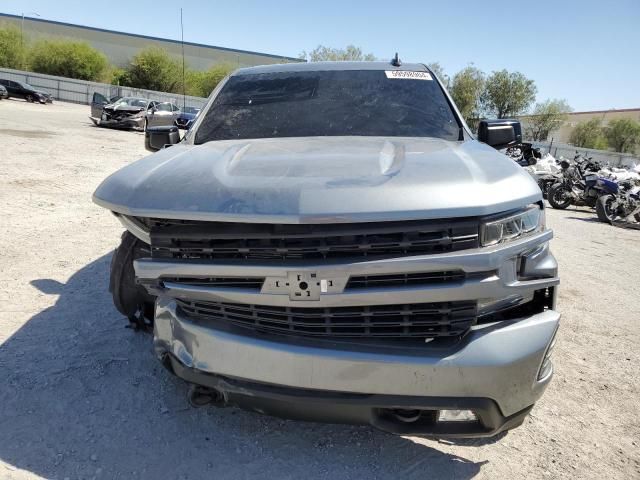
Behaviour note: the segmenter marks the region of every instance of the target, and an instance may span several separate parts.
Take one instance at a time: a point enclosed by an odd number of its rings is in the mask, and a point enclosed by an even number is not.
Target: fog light
[[[550,359],[551,358],[545,358],[540,369],[539,375],[538,376],[538,380],[541,380],[547,377],[552,371],[552,363]]]
[[[472,411],[468,410],[439,410],[437,422],[469,422],[477,420],[476,415]]]
[[[553,366],[551,361],[551,357],[556,341],[556,336],[557,330],[550,344],[545,353],[538,375],[538,381],[539,381],[547,377],[551,374],[553,370]]]

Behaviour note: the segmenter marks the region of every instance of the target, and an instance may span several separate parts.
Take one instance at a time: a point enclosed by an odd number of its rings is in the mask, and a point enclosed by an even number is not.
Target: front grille
[[[156,258],[266,260],[303,260],[354,259],[374,257],[397,257],[459,251],[478,247],[479,222],[475,219],[428,221],[386,222],[347,224],[298,225],[278,224],[256,224],[165,220],[161,219],[136,218],[150,229],[152,256]]]
[[[437,284],[444,284],[463,281],[468,278],[478,278],[489,275],[486,271],[475,274],[468,274],[460,270],[448,271],[429,272],[419,273],[398,273],[382,275],[351,276],[346,284],[345,291],[372,288],[389,288],[409,286],[423,286]],[[168,277],[164,276],[159,280],[163,283],[168,282],[193,286],[222,288],[240,288],[258,290],[262,288],[266,277]]]
[[[476,321],[477,307],[476,301],[466,301],[431,303],[369,306],[316,308],[280,307],[257,305],[191,301],[176,299],[177,304],[186,315],[196,320],[215,320],[261,332],[287,335],[338,338],[422,338],[455,337],[463,335]]]
[[[360,276],[351,276],[347,284],[346,289],[356,289],[380,287],[416,286],[456,282],[465,280],[466,276],[465,272],[461,271],[443,271],[441,272],[411,273],[405,274],[374,275]]]
[[[102,112],[107,114],[107,119],[110,120],[120,121],[136,115],[136,112],[127,111],[107,110],[102,110],[104,111]]]

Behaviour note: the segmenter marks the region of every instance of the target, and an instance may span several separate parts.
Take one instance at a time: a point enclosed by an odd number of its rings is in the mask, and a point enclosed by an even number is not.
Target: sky
[[[180,7],[183,11],[186,41],[295,57],[320,45],[341,48],[353,44],[382,59],[391,58],[396,51],[404,62],[439,62],[450,76],[471,63],[487,73],[497,70],[519,71],[535,81],[538,89],[537,102],[552,98],[566,99],[574,111],[632,108],[640,108],[640,0],[558,0],[510,1],[498,0],[416,1],[412,0],[380,1],[323,0],[310,2],[287,0],[182,1],[176,0],[111,0],[102,2],[69,0],[2,0],[0,12],[40,18],[121,31],[174,39],[180,39]]]

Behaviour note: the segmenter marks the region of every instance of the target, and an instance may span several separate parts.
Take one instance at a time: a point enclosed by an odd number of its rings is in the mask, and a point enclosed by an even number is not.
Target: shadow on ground
[[[45,293],[60,295],[54,306],[36,315],[0,347],[0,459],[18,469],[23,469],[48,478],[230,478],[441,478],[467,479],[476,476],[484,462],[478,463],[369,428],[291,422],[232,409],[205,408],[194,410],[186,402],[186,385],[163,369],[151,353],[151,336],[132,332],[112,306],[107,289],[109,255],[82,268],[64,284],[46,278],[31,283]]]
[[[567,218],[573,220],[577,220],[586,222],[591,223],[603,223],[594,215],[594,217],[580,217],[570,216],[565,218]]]

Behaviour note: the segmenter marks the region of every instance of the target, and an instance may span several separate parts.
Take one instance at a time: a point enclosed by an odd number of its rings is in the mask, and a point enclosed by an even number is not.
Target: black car
[[[8,93],[8,97],[21,98],[29,102],[39,102],[43,104],[48,103],[52,103],[51,95],[45,92],[37,90],[33,87],[26,83],[4,79],[0,79],[0,85],[3,85],[6,89]]]

